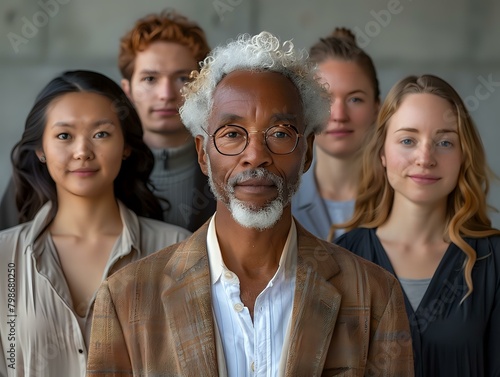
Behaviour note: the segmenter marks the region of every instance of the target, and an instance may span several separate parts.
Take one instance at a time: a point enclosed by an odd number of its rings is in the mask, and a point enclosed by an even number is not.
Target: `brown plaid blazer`
[[[129,265],[113,275],[101,286],[95,304],[87,376],[218,376],[215,329],[211,305],[211,284],[206,246],[207,222],[188,239]],[[401,289],[395,278],[386,271],[338,246],[318,239],[297,224],[298,248],[296,287],[291,322],[291,328],[285,376],[335,376],[413,376],[413,361],[410,335]]]

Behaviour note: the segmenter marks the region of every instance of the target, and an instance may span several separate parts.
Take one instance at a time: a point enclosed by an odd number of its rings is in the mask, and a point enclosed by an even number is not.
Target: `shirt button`
[[[228,271],[224,273],[224,277],[229,280],[233,278],[233,274],[230,272]]]
[[[234,306],[235,311],[240,312],[243,310],[244,306],[242,303],[236,303]]]
[[[81,354],[83,354],[83,350],[81,349],[80,349],[77,351]]]
[[[252,372],[255,372],[255,366],[253,361],[251,364],[251,368]]]

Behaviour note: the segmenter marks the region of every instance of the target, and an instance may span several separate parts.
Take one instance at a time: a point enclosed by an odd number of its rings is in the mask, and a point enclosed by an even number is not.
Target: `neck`
[[[316,154],[315,177],[320,195],[325,199],[339,201],[344,201],[356,199],[361,163],[359,156],[344,159],[340,159],[327,154],[319,148],[316,148]]]
[[[223,205],[219,201],[215,218],[215,222],[217,231],[217,237],[224,262],[228,268],[238,275],[256,276],[267,274],[271,276],[276,272],[290,228],[292,219],[290,206],[286,207],[283,215],[278,222],[272,228],[261,231],[254,229],[246,228],[237,223],[232,217],[230,211]]]
[[[145,143],[152,149],[162,149],[179,147],[183,145],[188,143],[193,142],[193,138],[189,131],[185,128],[176,132],[168,133],[158,133],[147,131],[145,129],[143,137]]]
[[[390,215],[388,219],[384,224],[380,226],[376,233],[384,234],[385,238],[410,243],[419,244],[426,244],[438,242],[443,242],[443,237],[446,226],[446,201],[432,205],[420,205],[412,203],[397,196],[395,196],[393,207]]]
[[[51,233],[56,234],[70,234],[83,237],[88,237],[98,234],[119,234],[123,227],[118,204],[112,192],[95,198],[85,198],[72,196],[58,195],[58,210],[55,217],[50,226]]]

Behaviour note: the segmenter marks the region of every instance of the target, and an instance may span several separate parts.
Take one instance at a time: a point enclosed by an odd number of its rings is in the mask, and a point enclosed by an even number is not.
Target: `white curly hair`
[[[201,68],[200,72],[192,72],[193,80],[184,87],[183,92],[185,99],[184,105],[180,109],[180,115],[183,123],[194,136],[204,135],[208,120],[213,104],[213,97],[217,84],[228,74],[237,70],[270,71],[279,73],[289,78],[298,89],[302,103],[304,115],[305,129],[304,134],[320,133],[327,123],[330,113],[330,97],[326,89],[317,80],[315,67],[308,59],[307,51],[296,49],[291,41],[286,41],[281,45],[279,39],[270,33],[264,31],[254,37],[247,34],[240,35],[237,39],[224,46],[217,46],[200,64]]]

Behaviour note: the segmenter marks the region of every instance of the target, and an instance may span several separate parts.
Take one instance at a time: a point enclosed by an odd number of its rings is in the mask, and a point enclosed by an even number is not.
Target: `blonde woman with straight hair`
[[[365,151],[358,195],[352,220],[342,225],[349,231],[336,239],[336,243],[387,269],[398,278],[405,294],[405,304],[411,327],[415,364],[415,376],[500,376],[500,256],[500,231],[491,227],[486,201],[491,173],[477,129],[457,92],[446,81],[431,75],[411,76],[399,81],[390,91],[380,110],[374,138],[370,142]]]

